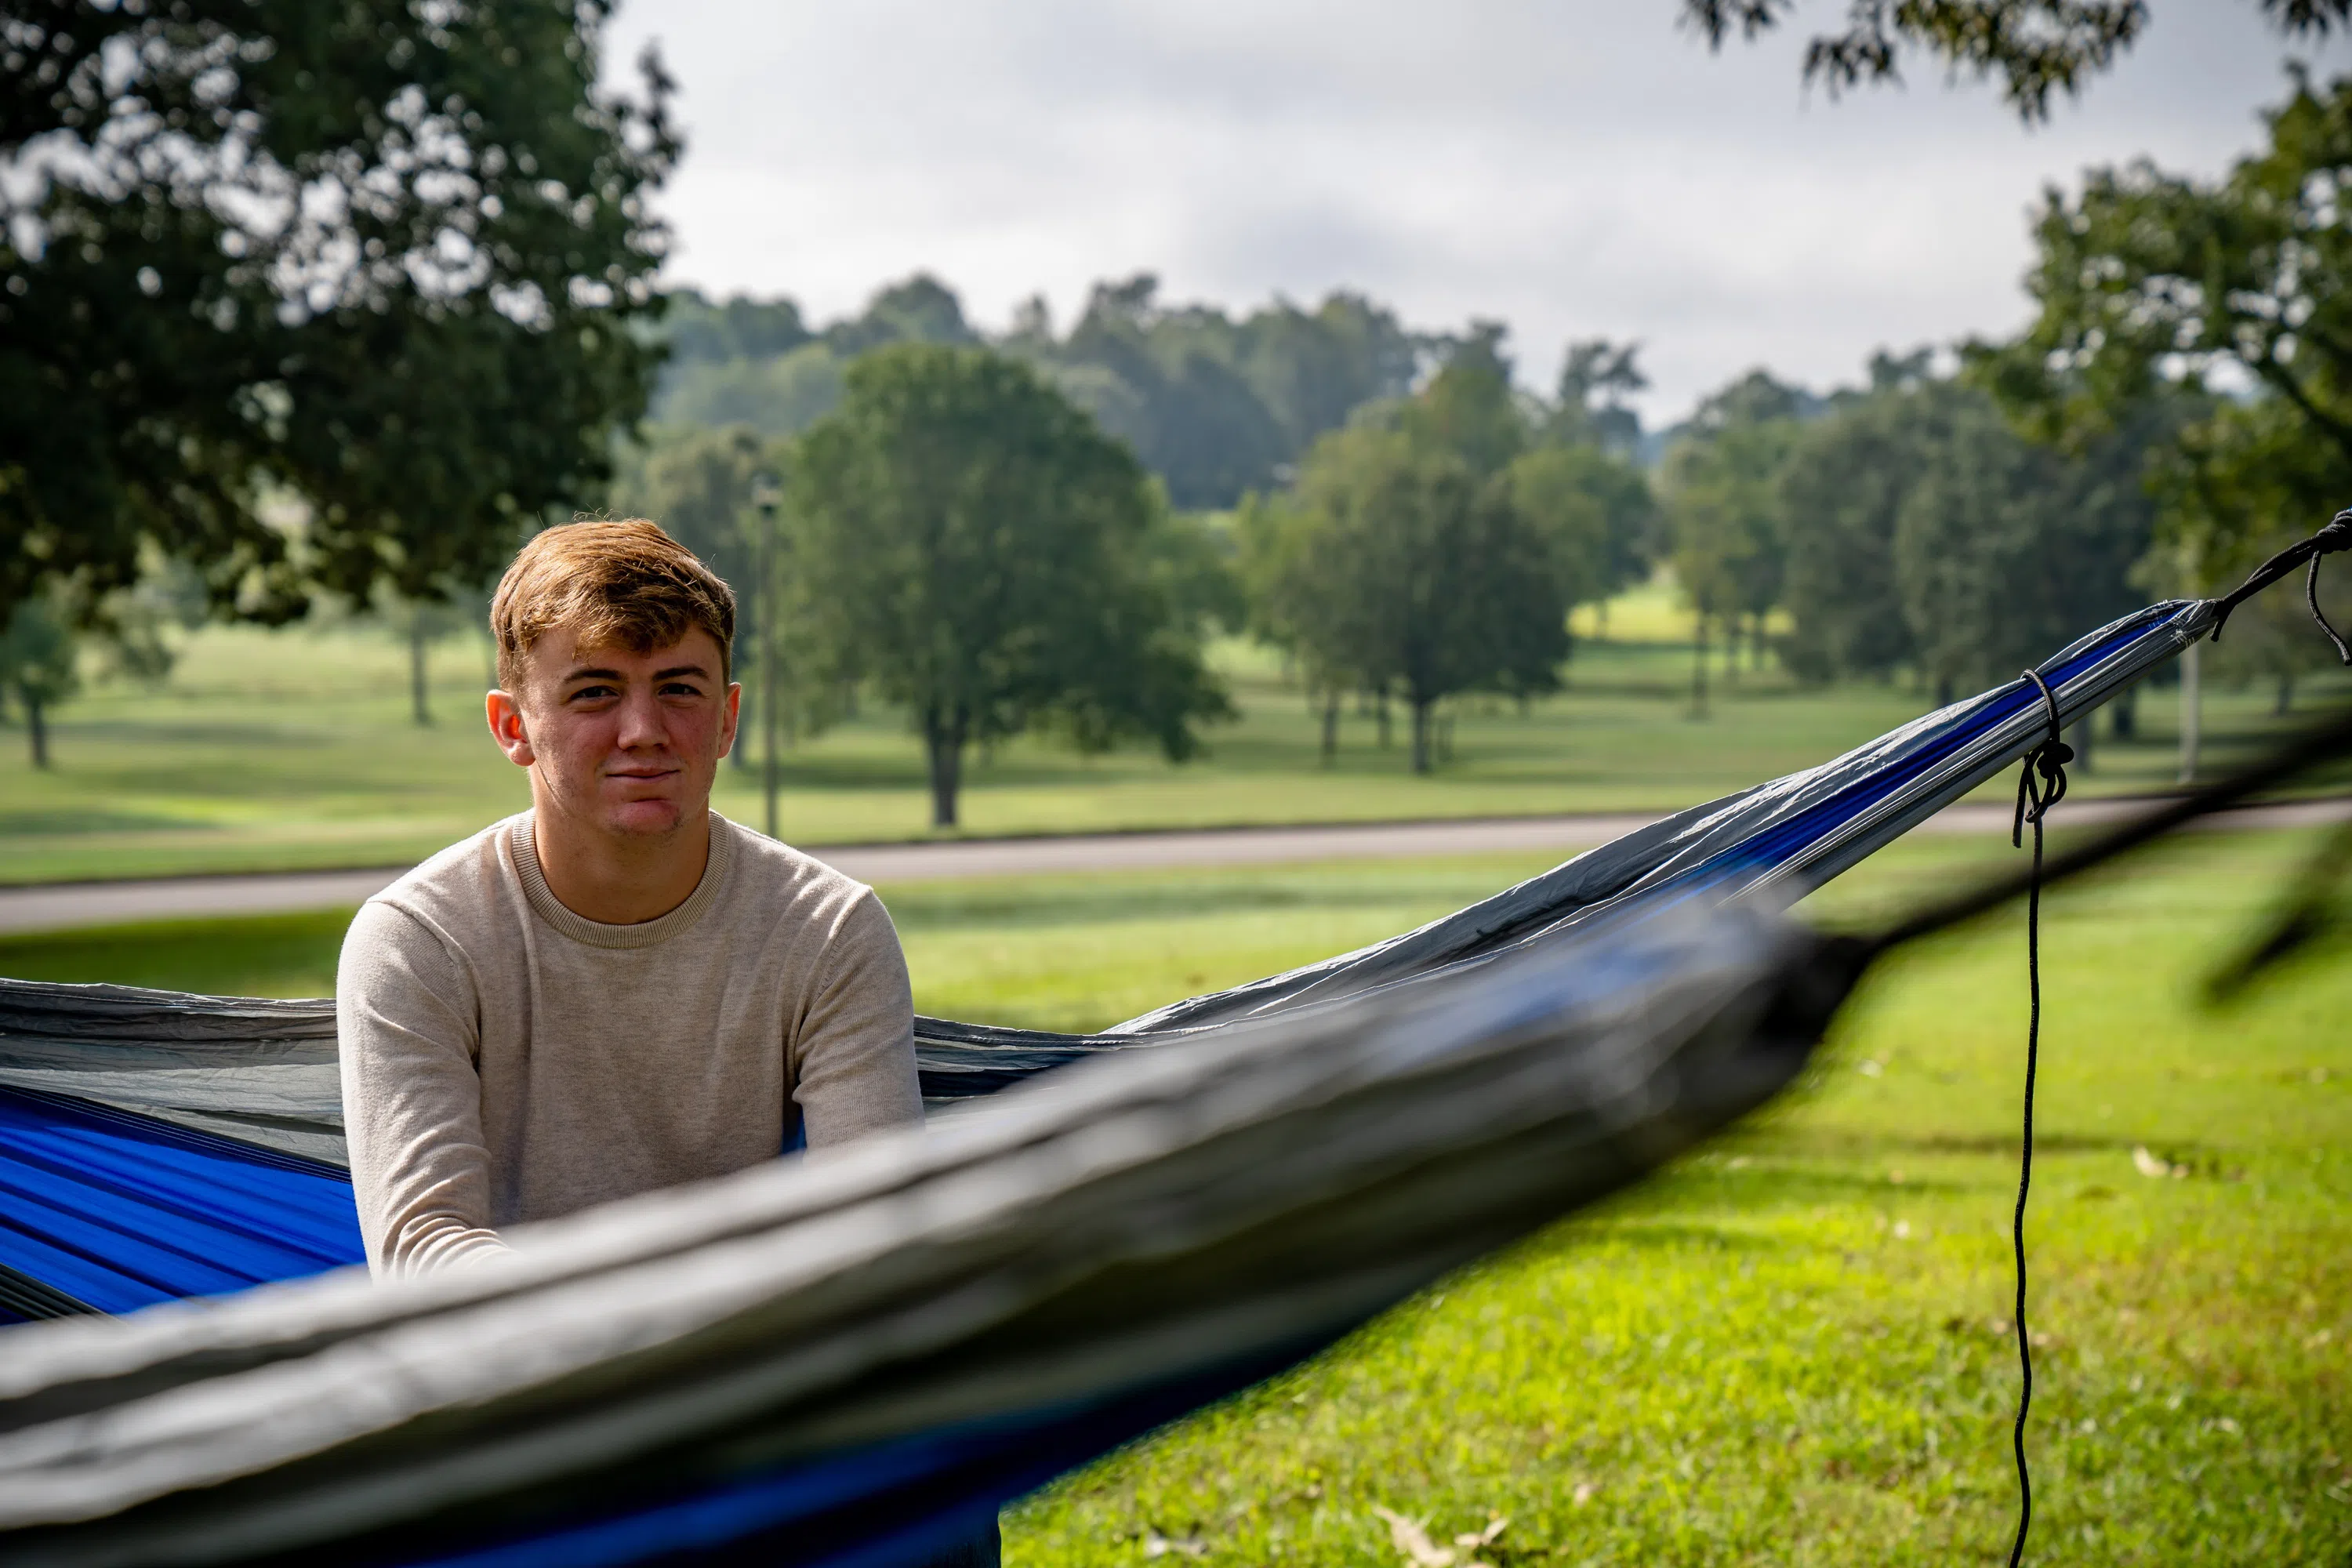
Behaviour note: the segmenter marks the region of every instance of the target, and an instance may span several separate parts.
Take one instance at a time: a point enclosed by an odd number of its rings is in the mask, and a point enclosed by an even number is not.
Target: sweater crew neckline
[[[562,934],[587,945],[607,949],[643,949],[656,946],[691,929],[718,900],[732,867],[735,848],[732,825],[714,811],[709,812],[709,848],[704,871],[693,891],[677,907],[650,921],[627,924],[612,924],[589,920],[562,904],[547,883],[535,847],[531,812],[526,811],[513,818],[509,833],[509,848],[527,900],[539,918]]]

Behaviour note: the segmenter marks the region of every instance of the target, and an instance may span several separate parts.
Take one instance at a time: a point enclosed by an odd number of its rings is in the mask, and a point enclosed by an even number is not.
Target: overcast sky
[[[1819,387],[1853,379],[1871,349],[2010,331],[2022,321],[2029,210],[2044,184],[2145,153],[2171,168],[2214,174],[2255,144],[2258,108],[2283,96],[2284,46],[2257,22],[2252,0],[2162,0],[2138,49],[2044,128],[2026,131],[1985,86],[1948,87],[1932,66],[1915,65],[1909,88],[1831,100],[1799,84],[1803,27],[1845,7],[1811,0],[1783,37],[1713,55],[1675,24],[1676,0],[629,0],[608,41],[615,68],[656,37],[677,80],[690,152],[662,202],[677,233],[670,279],[717,293],[790,294],[819,321],[855,311],[880,283],[928,269],[958,289],[977,321],[1001,326],[1018,300],[1042,290],[1065,327],[1094,280],[1153,270],[1166,298],[1245,308],[1276,294],[1309,303],[1335,287],[1364,290],[1420,327],[1452,327],[1477,315],[1508,321],[1523,381],[1548,389],[1570,336],[1640,338],[1654,389],[1642,402],[1653,423],[1678,416],[1702,393],[1758,363]],[[2318,63],[2340,70],[2352,54],[2337,44]]]

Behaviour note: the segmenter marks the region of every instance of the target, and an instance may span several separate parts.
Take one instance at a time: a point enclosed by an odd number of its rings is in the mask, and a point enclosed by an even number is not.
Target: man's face
[[[534,797],[543,811],[555,811],[583,827],[622,837],[650,838],[668,835],[706,809],[717,767],[735,739],[740,688],[724,681],[721,650],[709,634],[696,628],[677,644],[641,654],[610,644],[581,647],[577,633],[561,627],[541,639],[527,657],[521,691],[489,696],[490,728],[511,760],[534,770]]]

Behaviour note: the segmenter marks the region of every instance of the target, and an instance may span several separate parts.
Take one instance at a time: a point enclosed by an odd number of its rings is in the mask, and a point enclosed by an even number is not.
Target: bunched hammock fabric
[[[900,1563],[968,1534],[1002,1502],[1142,1431],[1307,1355],[1436,1277],[1635,1178],[1765,1100],[1794,1077],[1860,968],[1859,954],[1766,912],[1820,885],[1996,773],[2042,738],[2042,697],[2024,679],[1920,719],[1830,763],[1673,816],[1439,921],[1372,947],[1078,1037],[919,1019],[923,1087],[936,1107],[987,1101],[811,1166],[794,1160],[517,1231],[511,1263],[378,1288],[352,1269],[300,1279],[360,1255],[341,1154],[331,1005],[0,982],[0,1302],[56,1321],[7,1331],[0,1379],[0,1539],[9,1563],[620,1563],[655,1562]],[[2215,626],[2215,601],[2177,601],[2125,616],[2040,666],[2063,720],[2078,719]]]

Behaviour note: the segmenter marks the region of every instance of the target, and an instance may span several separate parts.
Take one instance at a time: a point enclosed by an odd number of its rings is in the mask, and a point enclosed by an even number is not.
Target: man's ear
[[[529,737],[526,720],[516,697],[502,689],[491,689],[486,697],[486,718],[492,735],[509,761],[521,767],[530,767],[536,762],[536,754]]]
[[[740,682],[730,682],[728,686],[722,709],[722,724],[719,754],[723,758],[731,752],[740,732],[740,700],[742,689]]]

